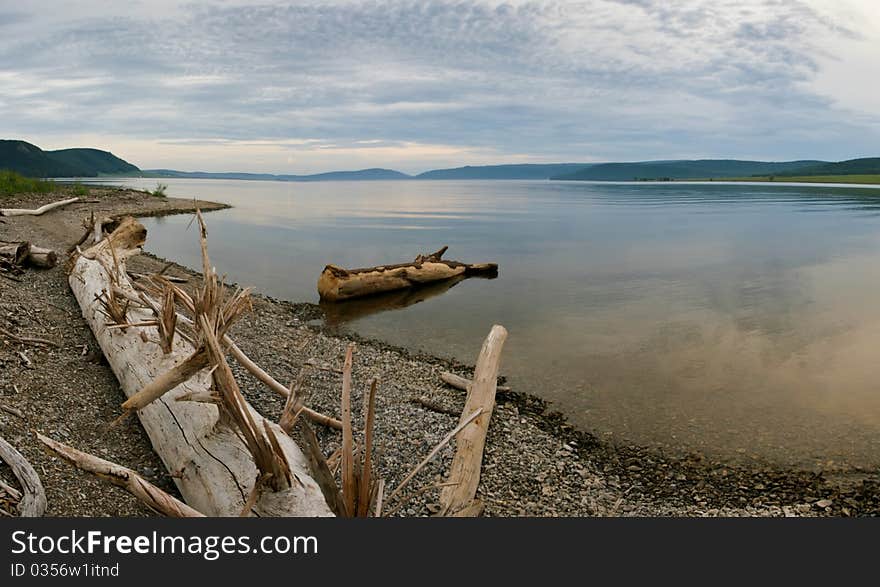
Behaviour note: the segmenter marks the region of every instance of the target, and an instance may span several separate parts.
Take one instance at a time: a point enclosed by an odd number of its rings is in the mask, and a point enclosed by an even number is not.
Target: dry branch
[[[205,517],[202,513],[192,508],[144,479],[134,471],[125,467],[84,452],[37,433],[37,438],[50,450],[79,469],[93,474],[101,479],[126,490],[154,511],[169,517]]]
[[[14,341],[24,344],[38,345],[56,347],[60,346],[56,343],[45,339],[40,338],[17,335],[1,327],[0,328],[0,335],[9,338]]]
[[[238,363],[271,390],[286,398],[290,392],[286,387],[275,379],[247,356],[228,335],[224,334],[222,338],[223,344],[231,355],[235,358]],[[301,413],[314,422],[340,430],[342,429],[341,421],[316,411],[304,405]],[[168,286],[174,292],[176,299],[186,307],[192,313],[195,309],[193,299],[183,290],[172,283],[165,280],[164,276],[150,276],[156,278],[164,286]],[[146,303],[154,309],[154,314],[159,312],[157,307],[146,295],[134,296],[125,293],[131,301]],[[177,320],[188,325],[193,325],[193,321],[181,314],[177,314]]]
[[[0,209],[0,217],[19,216],[29,215],[30,216],[39,216],[54,209],[62,207],[78,201],[78,197],[67,199],[47,204],[36,209],[18,209],[8,208]]]
[[[47,504],[44,488],[37,473],[27,460],[11,445],[0,436],[0,459],[9,465],[23,490],[18,507],[19,515],[23,517],[41,517],[45,512]]]

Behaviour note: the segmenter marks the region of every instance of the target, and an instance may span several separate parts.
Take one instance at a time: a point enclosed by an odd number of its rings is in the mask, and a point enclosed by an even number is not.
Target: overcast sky
[[[527,2],[396,0],[296,2],[50,1],[0,0],[0,138],[22,138],[45,148],[92,146],[109,150],[143,168],[299,173],[381,166],[412,172],[438,167],[507,162],[595,161],[714,157],[774,159],[819,158],[835,160],[880,154],[880,0],[586,0],[579,2]]]

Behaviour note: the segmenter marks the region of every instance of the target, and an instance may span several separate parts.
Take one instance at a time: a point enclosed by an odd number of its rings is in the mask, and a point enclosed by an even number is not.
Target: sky
[[[633,0],[531,1],[393,0],[297,2],[190,1],[0,0],[0,138],[23,138],[45,149],[85,146],[106,149],[144,169],[304,173],[383,166],[411,173],[442,167],[504,163],[625,161],[680,158],[813,159],[839,160],[880,154],[880,0]]]

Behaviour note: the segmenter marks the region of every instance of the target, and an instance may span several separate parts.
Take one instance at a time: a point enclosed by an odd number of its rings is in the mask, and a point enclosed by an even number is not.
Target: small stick
[[[416,397],[411,400],[412,402],[420,405],[432,411],[445,414],[451,415],[456,417],[460,416],[460,410],[451,409],[446,407],[437,402],[425,397]]]
[[[16,501],[20,501],[22,497],[22,493],[13,487],[4,482],[1,478],[0,481],[0,488]]]
[[[20,351],[17,352],[18,355],[22,360],[27,368],[33,368],[32,361],[28,358],[24,352]]]
[[[6,412],[16,416],[22,419],[25,419],[25,417],[21,411],[15,408],[8,406],[4,404],[0,404],[0,409]]]
[[[40,338],[21,336],[15,334],[1,327],[0,328],[0,336],[5,336],[17,342],[29,344],[49,346],[57,348],[60,346],[57,343]]]

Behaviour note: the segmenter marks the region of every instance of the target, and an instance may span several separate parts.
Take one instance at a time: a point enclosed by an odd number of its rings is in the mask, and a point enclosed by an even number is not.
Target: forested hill
[[[828,163],[812,166],[799,170],[791,172],[780,173],[777,175],[788,176],[817,176],[840,175],[875,175],[880,174],[880,158],[862,158],[849,160],[833,163]]]
[[[570,173],[553,176],[552,179],[561,180],[626,181],[640,180],[687,179],[700,179],[765,175],[778,175],[788,172],[795,172],[799,175],[801,170],[818,166],[827,162],[808,160],[781,162],[771,162],[732,160],[676,160],[674,161],[657,161],[622,163],[608,163],[592,165]]]
[[[589,166],[589,164],[579,163],[561,163],[559,164],[515,164],[480,166],[468,166],[456,168],[432,170],[417,175],[416,179],[531,179],[548,179],[557,175],[571,173]]]
[[[0,140],[0,169],[10,170],[29,177],[92,177],[109,174],[140,173],[138,168],[106,151],[88,148],[77,148],[52,151],[44,151],[35,145],[19,140]]]

